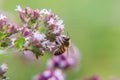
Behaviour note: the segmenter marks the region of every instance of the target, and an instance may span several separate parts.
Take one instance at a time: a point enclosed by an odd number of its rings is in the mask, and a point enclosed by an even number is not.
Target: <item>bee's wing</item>
[[[68,47],[66,51],[66,55],[68,58],[71,54],[70,53],[74,54],[74,49],[72,45]]]
[[[74,49],[72,45],[68,48],[70,49],[69,52],[70,50],[73,55],[74,53]]]
[[[69,52],[68,51],[69,51],[67,47],[67,57],[69,56]]]

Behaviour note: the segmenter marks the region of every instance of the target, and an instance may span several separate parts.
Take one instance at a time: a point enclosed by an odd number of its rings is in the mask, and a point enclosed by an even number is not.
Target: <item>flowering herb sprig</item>
[[[45,52],[52,53],[54,53],[57,48],[55,41],[59,38],[65,36],[67,36],[62,34],[64,27],[63,20],[61,19],[50,10],[45,9],[39,10],[38,9],[34,10],[27,7],[28,8],[23,9],[19,6],[17,6],[16,11],[17,11],[21,21],[23,25],[22,26],[18,26],[11,24],[7,22],[7,18],[5,16],[1,15],[0,16],[0,47],[13,47],[17,49],[19,52],[19,50],[23,52],[28,51],[34,53],[37,59],[40,56],[45,54]]]

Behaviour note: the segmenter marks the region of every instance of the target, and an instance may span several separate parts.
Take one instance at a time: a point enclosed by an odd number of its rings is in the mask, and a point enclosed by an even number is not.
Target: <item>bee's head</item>
[[[67,37],[63,37],[64,42],[63,40],[64,43],[64,46],[68,47],[70,44],[70,37],[68,35]]]
[[[70,38],[68,34],[68,33],[67,31],[67,36],[63,36],[64,41],[69,42]]]

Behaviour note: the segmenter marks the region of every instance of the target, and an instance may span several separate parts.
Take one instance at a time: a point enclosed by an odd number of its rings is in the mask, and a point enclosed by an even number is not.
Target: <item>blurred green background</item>
[[[64,19],[65,26],[65,30],[67,33],[68,31],[70,36],[73,43],[80,49],[81,55],[81,59],[79,69],[80,70],[76,71],[71,70],[67,72],[67,80],[82,80],[83,77],[92,75],[97,74],[101,76],[106,80],[107,80],[109,76],[115,76],[120,77],[120,4],[120,0],[10,0],[3,0],[1,6],[0,4],[0,9],[7,12],[11,13],[15,18],[15,22],[17,23],[21,21],[17,18],[19,18],[16,11],[14,10],[16,6],[17,5],[21,5],[22,8],[26,7],[30,7],[34,9],[39,8],[37,9],[41,9],[45,8],[50,9],[57,14],[63,19]],[[0,63],[4,62],[8,63],[9,69],[7,73],[7,74],[10,78],[10,80],[31,80],[33,75],[35,75],[43,71],[44,70],[46,65],[45,62],[47,60],[48,56],[44,57],[45,58],[40,59],[40,63],[34,64],[35,65],[27,64],[24,62],[19,59],[21,58],[11,56],[9,55],[1,55],[0,58]]]

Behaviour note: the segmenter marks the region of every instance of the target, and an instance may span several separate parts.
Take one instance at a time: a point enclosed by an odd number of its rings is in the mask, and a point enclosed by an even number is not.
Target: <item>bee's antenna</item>
[[[69,35],[68,31],[64,31],[68,34],[65,35],[69,36]]]
[[[67,31],[67,37],[70,37],[69,33]]]
[[[67,36],[69,36],[69,33],[67,31]]]
[[[68,37],[68,33],[67,31],[67,35]]]

